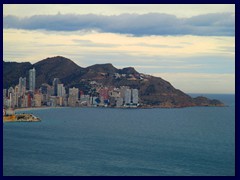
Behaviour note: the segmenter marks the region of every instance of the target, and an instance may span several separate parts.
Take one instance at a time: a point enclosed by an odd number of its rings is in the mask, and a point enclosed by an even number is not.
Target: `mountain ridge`
[[[6,88],[17,85],[19,77],[28,77],[28,70],[35,67],[36,71],[36,88],[40,87],[44,83],[52,84],[53,78],[59,78],[60,80],[67,88],[75,86],[85,93],[87,93],[91,87],[90,81],[95,81],[102,84],[104,86],[115,86],[113,87],[127,86],[138,89],[139,93],[140,102],[151,107],[167,107],[165,108],[178,107],[203,106],[224,106],[224,104],[217,100],[213,100],[203,97],[193,98],[178,89],[174,88],[171,83],[161,78],[137,72],[133,67],[129,67],[118,69],[110,63],[92,65],[85,68],[81,67],[69,59],[61,56],[57,56],[53,57],[49,57],[33,64],[29,63],[3,62],[3,87]],[[11,70],[17,68],[19,69],[16,72]]]

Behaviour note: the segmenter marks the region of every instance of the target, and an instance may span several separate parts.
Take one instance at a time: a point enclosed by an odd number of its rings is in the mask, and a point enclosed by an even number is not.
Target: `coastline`
[[[53,107],[49,106],[43,107],[35,107],[21,108],[17,108],[16,107],[15,112],[23,111],[38,110],[54,109],[65,108],[108,108],[125,109],[154,109],[152,108],[169,109],[183,108],[196,107],[227,107],[229,106],[224,104],[222,105],[200,105],[184,106],[170,106],[172,105],[164,106],[148,106],[132,107],[94,107],[84,106],[72,107],[68,106],[60,107],[61,106]]]
[[[28,108],[17,108],[16,107],[15,112],[22,111],[38,110],[43,110],[47,109],[60,108],[65,108],[63,107],[32,107]]]

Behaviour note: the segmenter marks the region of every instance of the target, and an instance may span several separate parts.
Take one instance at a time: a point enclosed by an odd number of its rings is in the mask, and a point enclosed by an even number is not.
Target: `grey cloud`
[[[96,30],[100,32],[107,32],[125,34],[136,36],[153,35],[185,35],[220,36],[235,36],[235,16],[231,13],[221,13],[207,14],[196,16],[189,18],[178,18],[174,15],[154,13],[140,15],[136,14],[125,14],[109,16],[89,14],[83,15],[70,14],[44,15],[37,15],[29,17],[21,18],[14,16],[4,16],[3,21],[3,28],[11,28],[33,30],[62,31],[83,31]]]
[[[84,40],[74,39],[72,40],[75,44],[76,42],[76,46],[80,46],[91,47],[102,47],[100,48],[105,47],[118,47],[121,45],[114,44],[98,43],[93,42],[89,40]]]

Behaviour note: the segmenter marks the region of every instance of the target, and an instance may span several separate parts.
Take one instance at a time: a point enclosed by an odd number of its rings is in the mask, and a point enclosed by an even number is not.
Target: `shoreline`
[[[181,108],[198,107],[230,107],[226,105],[211,105],[203,106],[205,105],[200,106],[200,105],[198,106],[149,106],[133,107],[90,107],[86,106],[72,107],[73,108],[108,108],[125,109],[153,109],[157,108],[164,109],[177,109]],[[18,108],[14,109],[16,113],[17,112],[22,111],[39,110],[53,109],[66,108],[72,108],[68,106],[61,107],[57,106],[58,107],[45,106],[47,107],[34,107],[22,108]]]
[[[23,111],[37,110],[53,109],[54,108],[65,108],[63,107],[30,107],[28,108],[18,108],[14,109],[16,111],[14,112]]]

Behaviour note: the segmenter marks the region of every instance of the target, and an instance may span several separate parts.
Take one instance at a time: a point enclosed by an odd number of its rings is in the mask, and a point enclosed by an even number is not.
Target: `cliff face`
[[[57,57],[47,58],[32,65],[29,63],[15,63],[3,62],[3,75],[4,89],[18,84],[18,79],[20,76],[28,78],[28,70],[34,66],[36,70],[36,84],[38,88],[43,83],[52,84],[53,78],[60,78],[61,82],[68,88],[74,86],[86,93],[91,89],[90,81],[94,81],[101,83],[105,86],[115,86],[113,87],[128,86],[131,88],[137,88],[139,91],[140,102],[148,105],[152,107],[164,107],[168,108],[175,107],[204,106],[224,106],[224,104],[217,100],[211,100],[204,97],[191,98],[190,96],[179,90],[174,88],[170,83],[161,78],[143,74],[138,72],[132,67],[120,69],[115,68],[112,64],[98,64],[84,68],[80,67],[69,59],[58,56]],[[17,68],[17,71],[13,70]]]

